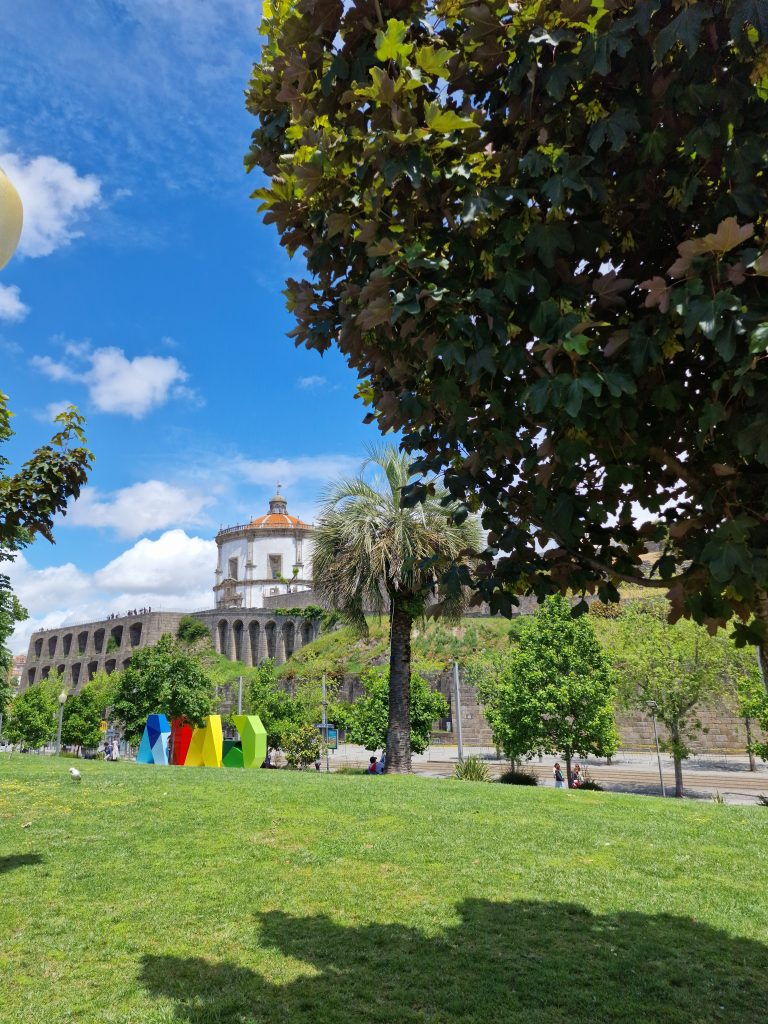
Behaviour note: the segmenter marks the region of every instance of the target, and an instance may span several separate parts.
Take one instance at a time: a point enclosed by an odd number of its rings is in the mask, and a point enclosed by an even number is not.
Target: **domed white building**
[[[216,608],[259,608],[264,606],[264,597],[305,591],[312,588],[312,562],[311,539],[313,526],[288,513],[286,500],[279,492],[269,501],[269,512],[245,524],[221,529],[216,537],[218,553],[214,593]]]

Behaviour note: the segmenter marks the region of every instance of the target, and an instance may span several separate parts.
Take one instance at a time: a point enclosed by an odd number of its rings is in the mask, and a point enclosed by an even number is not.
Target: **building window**
[[[229,559],[229,577],[236,580],[238,577],[238,557],[234,557]]]
[[[282,575],[282,555],[269,555],[269,578],[276,580],[280,579]]]

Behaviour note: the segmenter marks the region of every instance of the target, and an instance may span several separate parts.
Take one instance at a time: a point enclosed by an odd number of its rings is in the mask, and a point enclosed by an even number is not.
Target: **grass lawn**
[[[171,768],[82,762],[83,783],[73,784],[66,773],[71,761],[0,754],[0,1021],[4,1023],[231,1024],[405,1024],[418,1023],[549,1024],[753,1022],[768,1018],[768,809],[406,778]]]

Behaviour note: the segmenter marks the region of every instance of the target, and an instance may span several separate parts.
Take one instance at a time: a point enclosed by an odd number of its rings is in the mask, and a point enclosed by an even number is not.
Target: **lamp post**
[[[68,695],[63,689],[58,698],[59,704],[59,710],[57,734],[55,753],[59,757],[61,750],[61,740],[63,716],[63,708]]]
[[[662,792],[662,796],[666,797],[665,787],[662,770],[658,737],[656,723],[656,712],[658,709],[658,703],[652,700],[645,703],[651,714],[652,719],[659,774]]]
[[[13,255],[20,237],[23,219],[23,210],[21,201],[15,188],[1,167],[0,169],[0,270],[6,265]]]

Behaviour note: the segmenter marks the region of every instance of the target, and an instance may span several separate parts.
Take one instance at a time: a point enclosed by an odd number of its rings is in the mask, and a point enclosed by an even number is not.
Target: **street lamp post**
[[[657,702],[651,700],[646,702],[646,705],[651,714],[652,719],[659,774],[662,792],[662,796],[666,797],[665,787],[662,770],[658,737],[656,723],[656,712],[658,708]]]
[[[55,753],[58,757],[61,752],[61,740],[63,716],[63,708],[68,695],[63,689],[58,698],[59,704],[59,710],[57,734]]]

